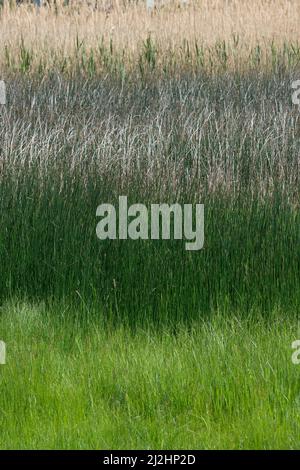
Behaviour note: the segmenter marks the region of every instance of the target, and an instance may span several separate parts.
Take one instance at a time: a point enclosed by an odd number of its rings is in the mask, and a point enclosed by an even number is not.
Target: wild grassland
[[[291,363],[291,342],[297,338],[300,301],[299,212],[299,110],[291,101],[291,81],[300,78],[297,26],[298,2],[264,2],[224,2],[195,2],[185,9],[170,7],[148,14],[140,4],[125,7],[117,4],[107,13],[100,9],[42,8],[38,13],[30,7],[3,8],[0,19],[2,44],[0,51],[1,73],[7,84],[7,104],[0,107],[0,339],[7,342],[7,366],[0,366],[0,448],[299,448],[298,368]],[[119,195],[127,195],[130,203],[205,203],[205,245],[200,252],[186,252],[182,241],[99,241],[96,236],[96,207],[103,202],[117,203]]]

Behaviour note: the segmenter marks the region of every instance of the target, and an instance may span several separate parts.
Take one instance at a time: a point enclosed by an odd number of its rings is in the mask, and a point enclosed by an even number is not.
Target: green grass
[[[29,448],[96,449],[242,449],[299,448],[300,414],[300,367],[291,363],[291,344],[297,334],[297,324],[284,318],[278,311],[268,323],[258,314],[255,321],[234,316],[228,320],[216,313],[211,320],[193,325],[188,329],[179,325],[175,335],[166,330],[145,329],[133,333],[121,327],[109,330],[92,319],[84,323],[75,320],[75,312],[49,311],[45,307],[14,303],[4,305],[1,311],[0,324],[1,337],[7,341],[7,364],[0,367],[0,448],[5,449]]]

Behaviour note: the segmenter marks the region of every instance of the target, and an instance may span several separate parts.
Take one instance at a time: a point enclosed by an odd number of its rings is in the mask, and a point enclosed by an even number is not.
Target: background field
[[[299,370],[291,361],[291,343],[299,336],[298,317],[300,299],[299,212],[299,108],[291,103],[291,81],[300,78],[298,32],[299,2],[250,2],[191,2],[185,9],[173,4],[149,13],[141,3],[112,2],[112,7],[54,6],[37,10],[27,5],[2,8],[0,19],[2,43],[0,50],[1,76],[7,84],[7,104],[0,107],[0,338],[7,343],[7,365],[0,368],[0,448],[299,448]],[[200,252],[186,252],[182,241],[101,241],[96,238],[96,207],[103,202],[117,203],[119,195],[127,195],[130,203],[205,203],[205,245]]]

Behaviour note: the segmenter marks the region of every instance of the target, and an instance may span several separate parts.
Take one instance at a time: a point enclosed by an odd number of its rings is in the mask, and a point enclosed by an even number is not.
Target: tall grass
[[[245,0],[191,0],[183,7],[175,0],[166,3],[154,11],[147,11],[144,0],[134,2],[122,0],[98,1],[96,6],[94,1],[84,2],[72,1],[66,6],[64,0],[55,2],[49,2],[39,9],[25,3],[17,6],[12,2],[6,2],[0,13],[1,40],[0,57],[1,72],[8,71],[13,73],[33,71],[43,73],[55,69],[60,71],[73,73],[80,69],[86,74],[101,73],[111,73],[116,70],[120,73],[130,73],[139,62],[143,68],[145,56],[155,68],[156,73],[174,72],[176,68],[223,70],[238,70],[257,65],[270,67],[283,58],[288,65],[299,63],[299,43],[298,26],[300,17],[299,2],[295,0],[254,0],[250,2]]]
[[[8,83],[8,105],[1,110],[0,245],[1,268],[0,293],[1,299],[20,297],[37,300],[58,301],[95,313],[99,317],[133,325],[147,322],[175,324],[207,316],[213,311],[240,312],[247,316],[257,309],[268,315],[278,307],[288,315],[296,314],[300,302],[299,241],[299,119],[298,110],[290,102],[290,74],[280,71],[272,76],[248,74],[240,75],[224,73],[215,77],[184,75],[179,79],[120,81],[77,78],[66,80],[56,73],[44,80],[17,78]],[[96,236],[96,207],[105,202],[117,204],[119,195],[127,195],[130,203],[180,202],[205,203],[205,245],[202,251],[187,253],[182,241],[99,241]]]

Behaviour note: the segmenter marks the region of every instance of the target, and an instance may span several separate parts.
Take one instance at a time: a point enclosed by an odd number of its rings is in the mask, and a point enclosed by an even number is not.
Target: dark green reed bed
[[[278,306],[290,315],[297,312],[300,296],[299,163],[299,118],[297,106],[291,104],[291,76],[232,76],[227,75],[217,77],[199,76],[144,83],[111,83],[110,79],[86,80],[79,78],[67,81],[56,75],[42,82],[16,78],[8,82],[8,104],[1,112],[0,243],[1,268],[0,293],[2,301],[15,298],[51,302],[62,301],[80,309],[91,308],[99,320],[109,319],[132,325],[189,322],[209,316],[216,309],[229,314],[231,309],[248,315],[256,308],[266,317]],[[128,195],[128,204],[142,203],[150,207],[151,203],[203,203],[205,207],[205,241],[203,250],[186,252],[183,240],[99,240],[96,236],[96,209],[99,204],[110,203],[118,207],[118,195]]]

